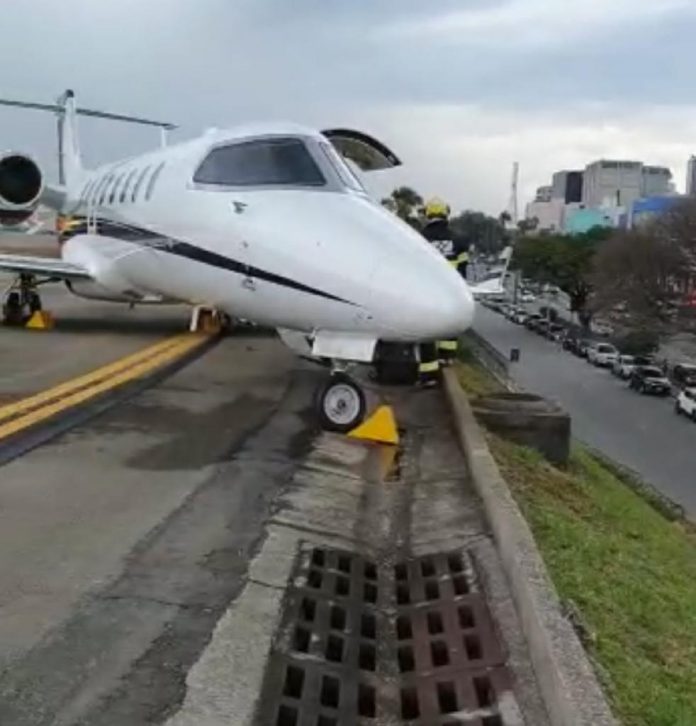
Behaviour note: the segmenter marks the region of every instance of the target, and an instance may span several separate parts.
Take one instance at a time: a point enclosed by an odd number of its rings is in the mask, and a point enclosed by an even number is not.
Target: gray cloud
[[[547,170],[557,164],[547,153],[559,143],[556,155],[588,162],[586,136],[606,141],[590,148],[606,155],[623,151],[657,161],[658,150],[669,163],[678,164],[692,137],[675,138],[665,107],[686,108],[691,104],[691,56],[696,17],[692,3],[681,0],[590,0],[578,5],[555,0],[480,0],[462,5],[461,0],[444,0],[436,5],[408,0],[361,2],[317,0],[106,0],[95,4],[77,0],[25,0],[3,8],[4,37],[0,52],[3,70],[2,95],[48,101],[67,85],[75,88],[82,104],[169,119],[182,124],[181,136],[194,134],[206,125],[225,125],[257,118],[286,118],[318,125],[355,124],[380,133],[404,158],[408,166],[395,177],[450,197],[455,206],[481,206],[493,211],[505,205],[507,179],[512,158],[524,158],[529,187],[544,181]],[[0,108],[0,146],[30,149],[51,169],[56,165],[53,120]],[[152,132],[88,121],[82,125],[86,160],[95,163],[142,150],[153,142]],[[627,147],[601,130],[612,126],[626,129],[635,146]],[[534,140],[533,123],[544,128],[544,138]],[[666,126],[657,128],[653,107]]]

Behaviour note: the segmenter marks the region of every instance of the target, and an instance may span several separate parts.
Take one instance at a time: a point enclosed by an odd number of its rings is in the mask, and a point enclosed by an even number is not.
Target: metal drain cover
[[[484,596],[479,590],[471,558],[465,551],[441,553],[382,566],[351,552],[329,549],[302,549],[287,596],[282,620],[268,667],[257,716],[258,726],[353,726],[402,723],[414,726],[452,726],[463,723],[473,726],[507,726],[499,709],[503,697],[511,697],[511,679]]]

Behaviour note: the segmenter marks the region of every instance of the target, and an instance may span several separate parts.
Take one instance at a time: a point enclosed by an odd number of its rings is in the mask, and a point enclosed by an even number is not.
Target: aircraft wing
[[[502,274],[501,276],[481,282],[477,284],[469,285],[470,290],[475,298],[491,296],[498,296],[506,294],[502,282]]]
[[[58,259],[41,257],[23,256],[0,254],[0,271],[4,271],[19,274],[24,273],[48,277],[53,279],[70,281],[81,280],[89,280],[93,279],[87,270],[81,266]]]

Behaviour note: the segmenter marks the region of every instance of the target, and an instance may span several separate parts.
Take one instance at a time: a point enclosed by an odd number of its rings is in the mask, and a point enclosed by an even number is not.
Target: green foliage
[[[467,210],[449,219],[454,236],[474,244],[476,248],[486,254],[497,253],[506,245],[507,234],[503,224],[497,219],[480,212]]]
[[[544,283],[554,284],[569,295],[572,310],[581,313],[585,311],[592,287],[589,279],[593,264],[593,259],[599,245],[599,241],[606,235],[605,231],[598,228],[585,234],[569,236],[563,235],[535,236],[523,237],[515,244],[512,269],[519,269],[525,277]]]
[[[624,354],[631,355],[650,354],[656,352],[659,346],[659,341],[660,337],[657,331],[650,329],[637,329],[630,332],[614,341],[616,345]]]
[[[420,225],[418,218],[419,211],[424,202],[422,197],[413,189],[407,186],[403,186],[393,190],[390,196],[381,200],[381,203],[396,214],[402,219],[418,229]]]
[[[575,604],[589,633],[588,643],[605,676],[604,684],[618,716],[626,726],[688,726],[696,722],[696,538],[687,526],[666,519],[585,450],[574,451],[569,473],[554,469],[535,453],[496,438],[491,441],[493,452],[531,527],[560,597]]]

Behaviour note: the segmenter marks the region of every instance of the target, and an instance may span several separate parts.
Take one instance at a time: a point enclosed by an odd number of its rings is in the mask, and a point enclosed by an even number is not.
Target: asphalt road
[[[604,369],[597,369],[581,359],[563,351],[560,346],[508,321],[502,316],[478,305],[475,330],[507,356],[513,346],[521,349],[521,362],[509,366],[512,377],[526,389],[558,401],[572,416],[573,435],[630,468],[670,498],[684,507],[691,518],[696,518],[696,425],[683,417],[677,417],[673,410],[673,399],[638,395]]]
[[[52,724],[141,724],[159,722],[175,711],[184,694],[186,673],[207,643],[218,618],[243,585],[250,556],[261,540],[273,499],[289,478],[313,433],[304,416],[318,373],[303,366],[274,337],[230,337],[164,382],[0,468],[0,723],[21,726]]]

